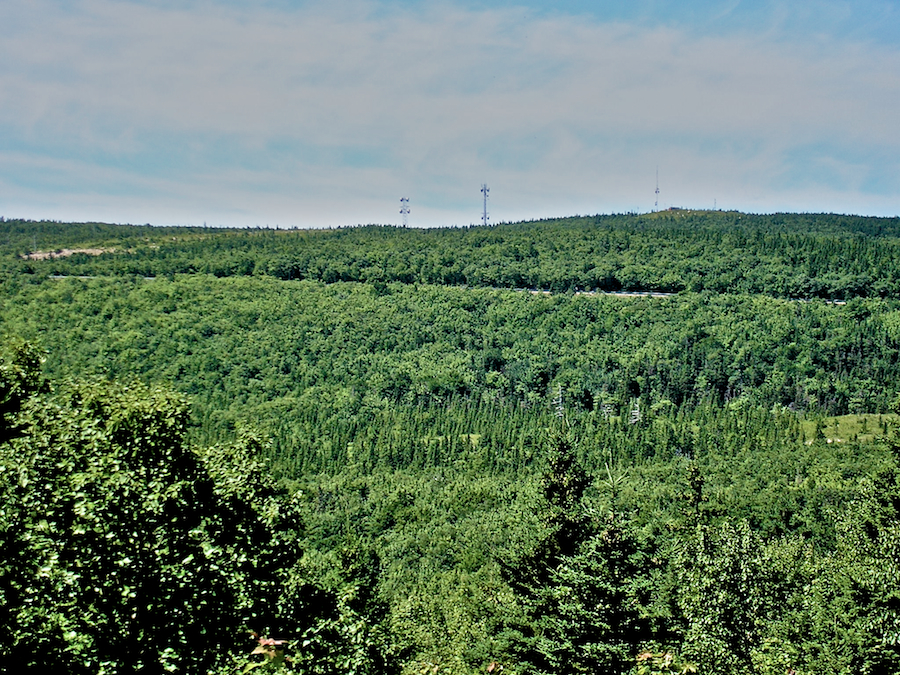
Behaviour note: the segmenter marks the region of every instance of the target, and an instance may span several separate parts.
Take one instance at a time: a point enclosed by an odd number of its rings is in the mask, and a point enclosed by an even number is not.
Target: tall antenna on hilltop
[[[654,212],[658,211],[658,200],[659,192],[658,169],[657,165],[656,172],[656,184],[655,193]]]
[[[483,196],[483,211],[482,220],[484,225],[487,226],[488,224],[488,213],[487,206],[489,191],[487,184],[482,184],[481,189]]]
[[[408,216],[410,212],[409,202],[409,198],[405,197],[400,199],[401,205],[400,213],[402,216],[402,227],[408,227]]]

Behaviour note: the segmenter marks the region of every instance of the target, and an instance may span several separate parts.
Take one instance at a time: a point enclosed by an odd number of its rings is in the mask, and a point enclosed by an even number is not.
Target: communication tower
[[[409,202],[409,198],[404,197],[400,199],[401,205],[400,213],[402,216],[402,225],[404,228],[408,227],[408,216],[410,212]]]
[[[654,211],[655,213],[658,209],[659,183],[658,180],[658,166],[656,172],[656,183],[655,194]]]
[[[488,224],[488,213],[487,206],[489,191],[487,184],[482,184],[481,188],[481,192],[483,195],[483,211],[482,220],[484,225],[487,226]]]

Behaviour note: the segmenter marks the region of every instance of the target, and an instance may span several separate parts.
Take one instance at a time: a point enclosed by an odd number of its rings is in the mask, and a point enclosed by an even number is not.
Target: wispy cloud
[[[413,199],[413,224],[462,224],[477,220],[480,182],[491,183],[495,219],[649,208],[657,164],[665,203],[761,210],[788,209],[896,213],[900,188],[895,115],[900,106],[900,48],[880,40],[840,40],[820,32],[788,38],[782,30],[695,31],[681,26],[541,12],[526,8],[479,9],[457,5],[414,5],[403,10],[371,2],[324,6],[146,2],[13,0],[0,8],[7,35],[0,45],[0,208],[5,214],[160,222],[278,223],[305,226],[397,221],[400,195]],[[722,18],[740,12],[736,3],[723,3]],[[32,167],[52,165],[52,181]]]

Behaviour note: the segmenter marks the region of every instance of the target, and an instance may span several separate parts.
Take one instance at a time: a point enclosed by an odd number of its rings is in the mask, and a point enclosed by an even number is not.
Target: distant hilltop
[[[678,293],[683,292],[750,293],[786,298],[839,300],[900,295],[900,219],[830,214],[753,214],[674,207],[653,213],[582,216],[456,228],[422,229],[375,225],[319,230],[280,230],[269,228],[166,227],[11,220],[0,223],[0,259],[7,274],[84,277],[107,276],[160,277],[181,274],[210,274],[216,276],[268,276],[287,281],[305,279],[325,282],[428,284],[564,292]]]

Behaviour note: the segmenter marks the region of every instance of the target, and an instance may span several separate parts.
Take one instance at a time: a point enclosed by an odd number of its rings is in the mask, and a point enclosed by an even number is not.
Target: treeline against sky
[[[372,226],[331,230],[229,230],[88,224],[76,225],[14,221],[0,222],[0,250],[19,255],[65,247],[75,241],[116,250],[97,256],[81,254],[46,261],[6,260],[15,269],[42,275],[128,275],[147,276],[205,273],[217,276],[264,275],[289,280],[392,282],[544,289],[559,292],[575,290],[678,292],[682,290],[761,294],[792,298],[886,297],[900,292],[900,275],[895,268],[900,222],[897,218],[783,214],[753,215],[730,212],[669,211],[651,214],[582,217],[481,227],[422,230]]]

